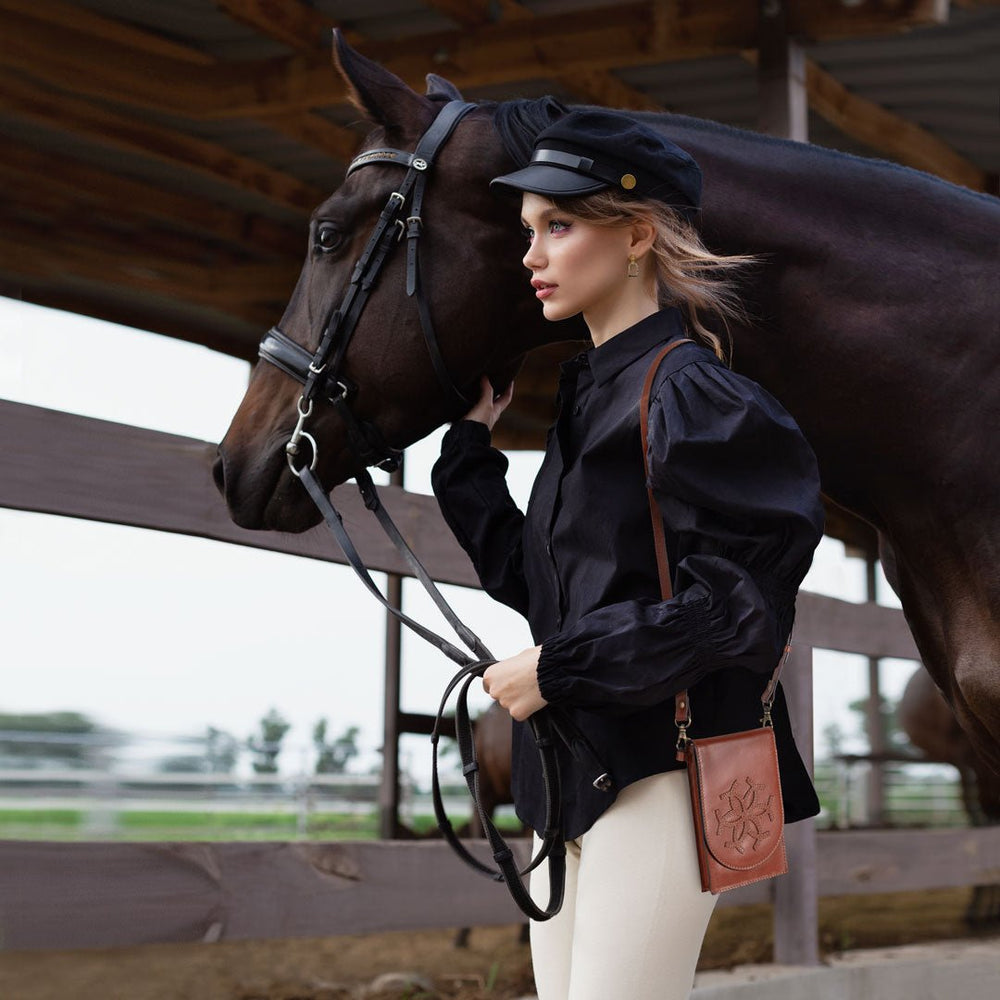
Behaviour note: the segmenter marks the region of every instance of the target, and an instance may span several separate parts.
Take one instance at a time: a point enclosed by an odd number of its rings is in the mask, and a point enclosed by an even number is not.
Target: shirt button
[[[551,542],[547,542],[546,545],[546,551],[549,556],[553,555],[552,554],[552,546]]]
[[[573,414],[577,416],[581,414],[582,408],[578,403],[573,410]]]

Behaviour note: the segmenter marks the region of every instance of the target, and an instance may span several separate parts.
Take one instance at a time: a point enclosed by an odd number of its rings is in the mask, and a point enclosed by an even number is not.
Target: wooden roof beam
[[[438,11],[451,19],[459,26],[465,28],[473,28],[486,24],[527,19],[533,17],[533,13],[516,0],[425,0],[425,5]]]
[[[264,164],[236,154],[225,147],[160,126],[146,123],[100,108],[70,94],[56,94],[33,83],[23,75],[0,70],[0,109],[46,126],[82,136],[96,143],[129,151],[190,169],[304,214],[309,212],[326,197],[326,193]]]
[[[215,0],[216,5],[235,20],[248,26],[268,37],[302,53],[329,52],[332,30],[339,25],[350,45],[362,41],[363,37],[351,29],[343,27],[336,19],[330,17],[303,0],[281,0],[280,4],[271,0]]]
[[[756,3],[733,7],[731,0],[699,0],[698,4],[661,5],[650,0],[584,11],[567,20],[563,14],[531,19],[527,29],[519,22],[491,24],[480,28],[388,42],[363,43],[361,51],[418,87],[428,67],[437,65],[457,86],[465,88],[740,51],[755,46],[757,26]],[[270,61],[195,67],[180,60],[138,52],[125,45],[99,40],[28,17],[9,14],[3,61],[73,92],[84,86],[91,95],[197,118],[257,115],[345,102],[345,86],[330,68],[328,56],[297,55]],[[900,13],[874,1],[846,9],[836,0],[803,0],[790,11],[791,31],[814,39],[901,30],[916,24],[941,22],[946,13],[946,0],[910,0]]]
[[[273,304],[286,301],[297,277],[298,267],[294,264],[240,264],[226,263],[211,267],[169,258],[162,254],[151,256],[137,251],[132,237],[116,237],[91,227],[77,226],[73,240],[56,239],[62,228],[23,223],[7,216],[0,228],[0,269],[7,274],[51,280],[72,276],[107,286],[120,286],[134,290],[195,303],[261,323],[261,328],[275,319]]]
[[[190,46],[176,42],[123,21],[103,16],[75,3],[67,3],[60,0],[45,0],[44,4],[36,0],[0,0],[0,9],[44,22],[55,29],[69,29],[95,40],[113,43],[150,56],[157,56],[194,65],[210,66],[215,61],[210,55]],[[13,29],[7,26],[8,33]]]
[[[471,29],[388,42],[373,42],[360,45],[359,50],[416,87],[430,65],[462,89],[531,79],[737,52],[755,46],[757,34],[756,3],[734,7],[731,0],[702,0],[697,4],[663,4],[649,0],[579,12],[570,19],[563,14],[533,18],[526,27],[521,21],[494,23]],[[891,10],[883,3],[844,8],[838,0],[801,0],[790,15],[794,32],[817,40],[849,34],[891,33],[920,24],[939,23],[945,18],[947,0],[911,0],[903,10]],[[341,83],[328,77],[326,65],[275,63],[257,77],[257,99],[276,108],[289,106],[297,94],[328,94],[331,104],[344,99]],[[219,94],[215,113],[247,114],[234,91]]]
[[[979,191],[991,191],[988,174],[923,127],[900,116],[872,101],[850,92],[842,83],[812,60],[806,60],[806,86],[810,108],[842,132],[907,165],[936,175],[957,184]]]
[[[636,89],[626,84],[610,70],[577,71],[557,76],[556,82],[585,102],[609,107],[652,111],[665,110],[663,105]],[[522,23],[534,19],[536,15],[517,0],[504,0],[498,5],[492,0],[427,0],[428,5],[452,18],[460,27],[473,29],[499,21],[507,22],[518,21]]]
[[[213,201],[171,191],[153,184],[110,172],[82,161],[41,151],[31,146],[0,137],[0,176],[10,179],[22,178],[39,188],[71,196],[81,204],[96,206],[113,212],[114,217],[121,219],[123,212],[134,219],[156,220],[190,232],[207,235],[226,243],[238,246],[250,255],[263,256],[299,255],[305,252],[306,238],[304,227],[285,226],[263,216],[240,212]]]
[[[811,59],[806,59],[806,88],[810,109],[839,130],[875,150],[905,164],[978,191],[991,191],[989,175],[921,126],[907,120],[876,103],[852,93],[839,81]],[[758,55],[754,50],[742,53],[746,61],[756,64]]]
[[[301,0],[284,0],[277,4],[270,0],[216,0],[217,5],[234,19],[273,39],[301,53],[320,57],[329,63],[332,31],[338,22]],[[360,146],[360,136],[349,130],[337,125],[318,114],[304,111],[297,113],[261,114],[257,119],[281,134],[326,153],[338,160],[351,161]],[[344,34],[353,45],[363,40],[355,32],[348,30]]]
[[[191,65],[202,66],[206,75],[230,75],[233,70],[196,49],[160,38],[154,33],[60,3],[39,5],[28,0],[0,0],[0,8],[22,16],[7,19],[6,30],[17,34],[17,44],[5,45],[0,62],[47,81],[76,95],[83,94],[123,104],[201,118],[199,111],[185,103],[180,109],[174,97],[192,85]],[[360,142],[357,134],[303,108],[296,115],[262,116],[262,123],[276,131],[338,159],[351,160]],[[134,78],[136,54],[141,54],[142,76]],[[321,45],[329,64],[329,31]],[[210,103],[210,95],[199,98]],[[248,80],[255,70],[250,67]]]
[[[278,302],[286,300],[294,285],[299,269],[297,259],[259,262],[220,244],[157,225],[123,207],[113,215],[87,208],[75,195],[56,190],[0,167],[0,176],[5,180],[0,196],[0,216],[7,234],[31,243],[42,237],[58,259],[64,255],[67,241],[78,247],[120,257],[120,268],[142,274],[189,282],[194,299],[213,305],[218,299],[227,302],[237,296],[249,301]]]
[[[330,34],[335,22],[320,11],[301,0],[282,0],[276,4],[273,0],[215,0],[215,5],[233,19],[272,39],[300,52],[314,52],[323,45],[329,45]]]

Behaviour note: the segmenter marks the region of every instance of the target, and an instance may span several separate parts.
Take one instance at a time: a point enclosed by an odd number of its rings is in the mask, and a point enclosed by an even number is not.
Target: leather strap
[[[483,642],[458,618],[403,537],[382,504],[374,484],[366,471],[357,477],[358,487],[367,508],[372,511],[386,534],[463,643],[473,652],[471,656],[391,604],[377,587],[346,530],[341,515],[332,504],[312,470],[306,465],[300,472],[300,478],[357,576],[382,606],[416,634],[425,639],[461,667],[444,691],[432,732],[432,788],[435,813],[440,830],[457,854],[480,874],[506,884],[516,904],[531,920],[547,921],[561,909],[565,880],[565,846],[562,839],[560,778],[554,736],[558,736],[578,759],[586,755],[599,773],[603,771],[588,742],[567,720],[557,720],[552,709],[542,709],[527,720],[539,753],[546,806],[546,817],[541,847],[525,869],[519,870],[515,855],[482,807],[472,721],[467,702],[468,688],[496,660]],[[464,776],[492,852],[495,868],[474,857],[456,836],[445,810],[438,775],[438,745],[450,696],[458,688],[455,726]],[[544,909],[533,902],[523,877],[547,859],[551,895]],[[602,791],[610,787],[610,780],[604,772],[593,783]]]
[[[695,343],[687,337],[669,343],[658,353],[652,362],[646,376],[640,401],[640,428],[644,467],[659,581],[662,601],[668,601],[673,597],[672,577],[666,545],[663,519],[651,487],[648,460],[648,418],[650,397],[656,374],[662,362],[671,351],[685,343]],[[685,690],[675,694],[675,724],[679,727],[678,759],[684,759],[683,748],[687,741],[686,729],[692,722],[689,693]],[[766,720],[770,721],[770,712],[777,686],[779,674],[790,652],[790,636],[761,698]]]
[[[648,418],[650,395],[656,374],[662,362],[671,351],[686,343],[695,343],[687,337],[670,342],[656,355],[646,375],[640,402],[640,424],[643,459],[660,587],[662,601],[669,601],[673,595],[670,566],[666,545],[663,519],[651,488],[648,460]],[[687,691],[683,690],[675,696],[675,724],[687,726],[691,721],[690,706]]]

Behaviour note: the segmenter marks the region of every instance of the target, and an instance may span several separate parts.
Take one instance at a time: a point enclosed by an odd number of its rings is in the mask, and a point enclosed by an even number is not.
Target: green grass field
[[[83,810],[67,809],[23,809],[0,809],[0,839],[27,840],[67,840],[180,841],[284,840],[300,839],[299,816],[292,812],[258,812],[155,810],[120,810],[99,822]],[[313,812],[309,815],[303,839],[323,840],[346,839],[376,839],[378,829],[378,818],[375,809],[368,813]],[[433,830],[436,824],[431,815],[413,817],[409,825],[420,835]],[[502,829],[517,830],[516,820],[498,823]]]

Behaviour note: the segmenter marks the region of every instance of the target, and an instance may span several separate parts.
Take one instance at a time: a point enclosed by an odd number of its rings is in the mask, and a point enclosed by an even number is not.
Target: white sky
[[[381,731],[384,612],[345,567],[191,537],[0,509],[0,712],[82,711],[108,726],[150,734],[194,735],[213,725],[243,739],[255,731],[259,718],[274,706],[291,722],[282,767],[293,771],[304,760],[314,722],[325,715],[333,735],[352,724],[360,725],[365,764],[376,764]],[[180,341],[0,298],[0,397],[208,440],[219,441],[242,396],[249,370],[246,363]],[[862,658],[820,651],[816,656],[814,714],[818,753],[823,727],[836,720],[848,734],[856,731],[856,718],[845,706],[867,692],[867,662]],[[478,592],[448,586],[448,599],[498,656],[509,655],[531,643],[527,627],[519,617]],[[452,663],[404,630],[403,709],[433,712]],[[864,597],[863,563],[844,557],[841,544],[824,538],[804,588],[857,601]],[[406,487],[429,494],[429,471],[438,450],[440,431],[407,451]],[[523,507],[540,457],[539,452],[511,452],[510,485],[515,498]],[[446,626],[415,581],[404,584],[406,610],[450,637]],[[421,778],[429,771],[429,746],[425,738],[407,737],[402,760]],[[897,698],[914,666],[908,661],[883,661],[883,691]],[[315,621],[315,643],[304,649],[284,625],[290,619]],[[879,598],[899,606],[883,580]],[[856,738],[846,748],[863,748]]]

